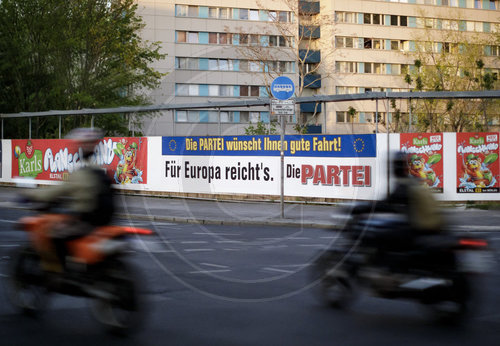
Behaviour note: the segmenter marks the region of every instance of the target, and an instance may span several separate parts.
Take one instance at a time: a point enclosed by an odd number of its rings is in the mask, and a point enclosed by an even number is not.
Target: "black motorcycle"
[[[335,308],[347,308],[354,302],[362,289],[374,296],[391,299],[410,299],[425,305],[441,321],[456,322],[466,315],[473,297],[471,276],[488,271],[492,260],[487,241],[478,237],[460,236],[444,230],[437,234],[416,236],[410,230],[404,218],[387,214],[354,213],[339,234],[339,237],[331,248],[320,253],[313,262],[312,269],[313,280],[318,281],[318,291],[320,299]]]

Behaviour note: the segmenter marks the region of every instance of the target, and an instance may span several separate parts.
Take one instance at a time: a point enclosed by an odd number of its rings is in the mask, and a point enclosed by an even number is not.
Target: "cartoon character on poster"
[[[419,179],[435,192],[443,192],[443,145],[441,133],[425,134],[404,133],[400,135],[400,149],[407,154],[407,160],[409,168],[409,175]]]
[[[499,192],[496,173],[498,173],[498,135],[493,133],[475,134],[466,134],[457,134],[457,141],[458,177],[459,183],[458,188],[458,192]]]
[[[137,184],[143,182],[143,171],[136,167],[137,155],[139,149],[140,141],[139,145],[135,142],[128,144],[127,139],[123,139],[117,143],[114,152],[119,159],[114,177],[116,183],[121,184],[130,184],[128,183]]]
[[[427,184],[430,187],[437,187],[440,182],[440,178],[436,174],[432,168],[433,165],[441,161],[441,154],[432,154],[427,160],[425,155],[420,155],[414,154],[412,155],[408,155],[409,172],[411,176],[417,177]]]

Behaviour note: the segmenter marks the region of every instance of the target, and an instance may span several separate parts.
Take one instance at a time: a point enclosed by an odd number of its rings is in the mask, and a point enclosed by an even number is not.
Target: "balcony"
[[[308,102],[306,103],[300,103],[300,111],[304,113],[320,113],[322,110],[322,104],[320,103],[312,102]]]
[[[304,26],[300,25],[299,28],[299,36],[303,39],[317,39],[321,37],[320,30],[320,26]]]
[[[299,13],[302,15],[315,15],[320,13],[320,2],[318,1],[305,1],[301,0],[300,2],[299,0]]]
[[[321,54],[319,50],[307,50],[303,49],[305,50],[299,50],[299,55],[300,59],[304,61],[304,63],[320,63],[321,61]]]
[[[321,88],[321,75],[319,74],[309,74],[304,76],[304,88],[314,89],[318,89]]]

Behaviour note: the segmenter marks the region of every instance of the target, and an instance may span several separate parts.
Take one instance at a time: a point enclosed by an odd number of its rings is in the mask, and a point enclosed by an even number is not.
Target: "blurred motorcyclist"
[[[426,185],[413,176],[409,174],[409,168],[407,158],[407,154],[403,152],[396,152],[392,160],[392,164],[394,175],[396,179],[395,189],[388,195],[383,203],[388,209],[406,216],[410,228],[415,232],[422,234],[432,233],[441,231],[442,225],[442,218],[436,201]]]
[[[66,138],[73,140],[80,149],[82,166],[70,174],[68,180],[57,185],[27,193],[27,197],[32,201],[50,204],[63,200],[67,203],[64,207],[69,216],[67,221],[53,226],[50,232],[55,249],[56,258],[49,255],[52,263],[51,269],[58,271],[64,268],[67,251],[66,242],[89,234],[96,227],[110,223],[114,209],[110,180],[102,169],[94,164],[90,160],[98,143],[103,137],[102,131],[94,128],[79,128],[71,131]],[[54,259],[58,259],[63,268],[54,263]]]
[[[376,247],[378,253],[377,260],[382,264],[387,265],[392,272],[404,270],[405,264],[390,258],[389,253],[398,252],[405,252],[415,248],[418,243],[417,239],[422,240],[428,235],[432,236],[444,229],[439,208],[436,201],[427,187],[419,179],[409,175],[407,156],[404,152],[396,152],[392,159],[392,168],[396,181],[394,190],[383,200],[378,202],[373,206],[365,206],[363,210],[355,210],[354,213],[364,214],[377,213],[389,213],[384,219],[383,226],[365,235],[364,241],[370,243]]]

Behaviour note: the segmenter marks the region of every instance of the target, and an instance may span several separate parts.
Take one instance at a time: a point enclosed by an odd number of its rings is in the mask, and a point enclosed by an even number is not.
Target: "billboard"
[[[167,191],[194,193],[232,193],[280,195],[280,159],[281,145],[280,136],[270,135],[269,136],[169,137],[162,137],[163,173],[162,184]],[[283,147],[285,155],[285,194],[293,196],[318,196],[330,198],[349,198],[360,194],[367,198],[371,198],[374,192],[373,177],[376,159],[376,135],[286,135]]]
[[[12,177],[28,177],[40,180],[58,181],[67,179],[70,173],[79,168],[83,164],[82,157],[82,151],[72,140],[62,139],[52,139],[46,140],[35,139],[31,140],[12,140]],[[147,138],[111,137],[102,139],[96,147],[92,162],[105,168],[116,184],[147,184]]]
[[[457,153],[457,193],[498,193],[500,185],[498,181],[500,168],[498,159],[499,153],[499,141],[497,132],[490,132],[486,133],[456,133]]]
[[[443,154],[443,133],[402,133],[400,136],[400,150],[407,153],[409,170],[410,175],[419,179],[429,187],[434,192],[443,192],[444,181],[443,166],[444,159]]]

